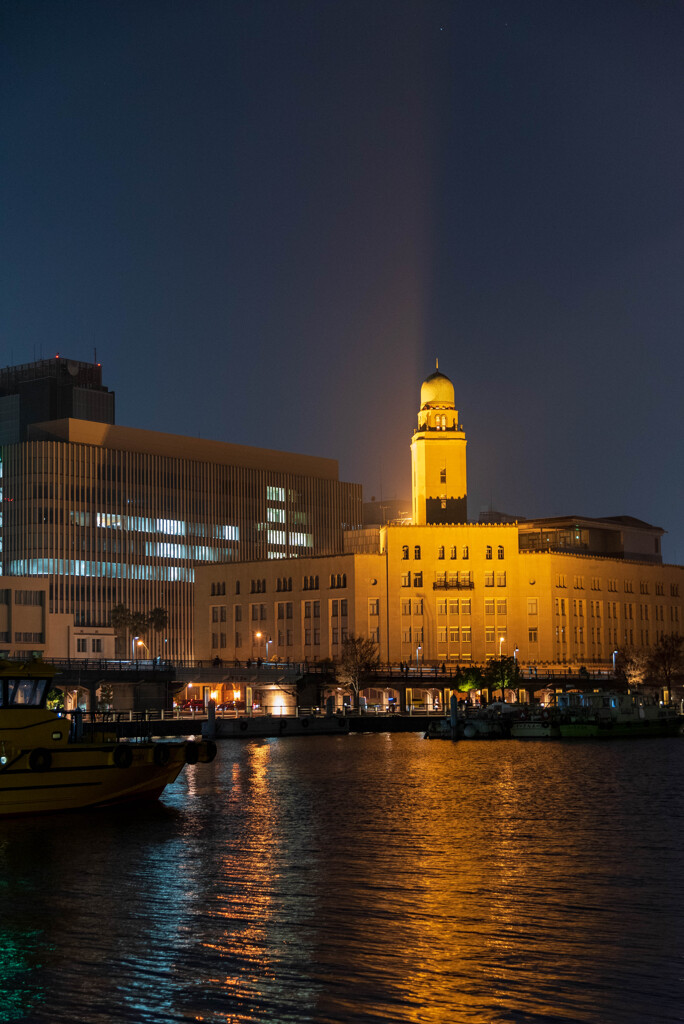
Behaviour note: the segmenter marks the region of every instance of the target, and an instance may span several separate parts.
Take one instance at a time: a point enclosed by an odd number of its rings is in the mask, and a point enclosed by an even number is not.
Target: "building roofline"
[[[94,445],[99,447],[248,468],[284,472],[339,481],[338,460],[240,445],[214,440],[204,439],[70,418],[29,425],[29,440],[51,440]]]

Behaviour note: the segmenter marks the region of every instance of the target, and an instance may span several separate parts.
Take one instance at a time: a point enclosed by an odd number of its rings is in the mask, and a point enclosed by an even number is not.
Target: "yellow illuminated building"
[[[197,568],[195,594],[195,648],[198,657],[245,661],[258,658],[311,664],[339,656],[349,633],[374,638],[383,662],[434,665],[481,664],[498,655],[515,656],[524,668],[612,669],[613,652],[625,646],[650,649],[663,634],[682,631],[684,568],[661,563],[660,529],[629,517],[598,519],[578,517],[500,523],[466,523],[466,439],[455,408],[453,384],[439,371],[423,381],[417,429],[412,440],[413,523],[399,522],[347,532],[344,555],[291,558],[217,565]]]

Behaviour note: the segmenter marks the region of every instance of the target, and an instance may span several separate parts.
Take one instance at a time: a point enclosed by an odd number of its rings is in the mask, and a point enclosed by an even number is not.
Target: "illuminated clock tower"
[[[454,385],[438,369],[421,384],[421,405],[418,417],[418,426],[411,441],[412,471],[412,501],[413,523],[417,525],[464,523],[467,517],[466,458],[466,439],[454,402]]]

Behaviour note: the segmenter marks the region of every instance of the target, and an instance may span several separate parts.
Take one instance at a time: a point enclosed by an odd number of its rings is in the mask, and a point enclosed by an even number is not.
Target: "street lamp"
[[[269,645],[273,642],[272,638],[268,638],[265,642],[266,646],[266,660],[268,663],[269,659]]]
[[[612,653],[613,670],[613,674],[615,677],[616,671],[616,658],[618,654],[618,650],[614,650]]]
[[[144,647],[147,654],[148,660],[150,656],[150,654],[149,649],[142,639],[137,639],[136,643],[138,648],[143,647]]]
[[[422,645],[418,645],[416,652],[416,660],[417,670],[420,670],[420,654],[422,650]]]
[[[132,638],[132,652],[134,661],[136,659],[137,649],[137,643],[140,637],[136,636]]]
[[[502,654],[502,645],[504,641],[505,637],[501,636],[499,638],[499,657],[501,660]]]

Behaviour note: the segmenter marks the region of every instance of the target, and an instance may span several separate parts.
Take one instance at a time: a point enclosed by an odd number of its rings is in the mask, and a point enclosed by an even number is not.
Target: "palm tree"
[[[158,635],[167,629],[168,621],[168,611],[162,607],[155,607],[150,612],[148,616],[148,626],[154,631],[157,636],[155,643],[155,650],[158,655],[159,652],[159,644]]]
[[[127,653],[122,653],[122,647],[124,652],[127,652],[128,646],[127,638],[131,623],[131,612],[124,604],[118,604],[112,608],[111,615],[111,624],[115,631],[116,641],[116,645],[119,657],[126,657]]]

